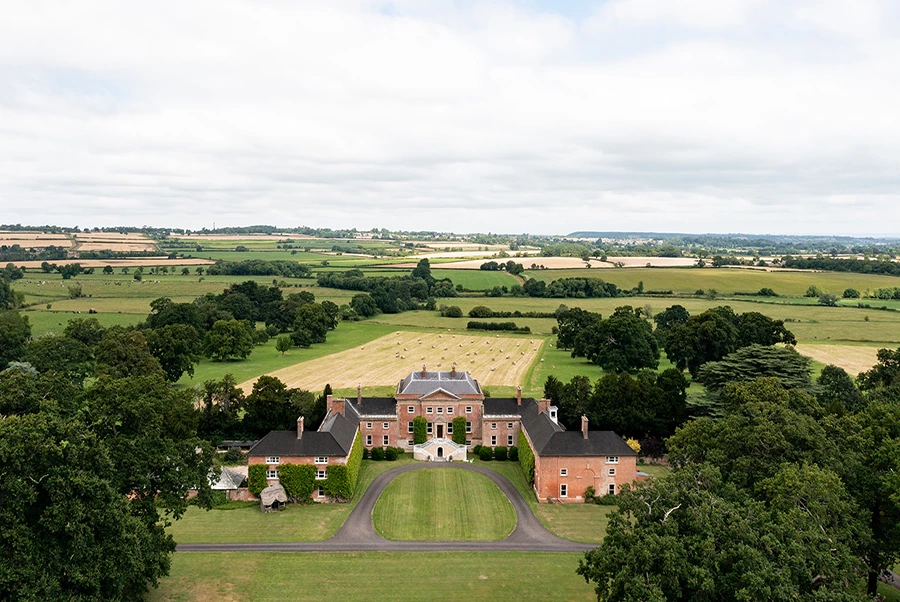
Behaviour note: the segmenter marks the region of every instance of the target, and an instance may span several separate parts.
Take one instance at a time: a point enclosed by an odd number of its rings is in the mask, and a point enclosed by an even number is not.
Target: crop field
[[[0,231],[0,245],[12,246],[13,245],[18,245],[25,249],[36,248],[45,248],[49,246],[66,247],[71,247],[71,240],[67,234],[45,234],[40,232],[20,231],[9,232],[7,231]]]
[[[391,552],[358,552],[354,553],[279,554],[275,553],[232,554],[228,553],[175,553],[170,576],[162,579],[159,588],[149,594],[149,602],[227,602],[291,600],[302,601],[332,600],[370,602],[405,600],[445,599],[453,591],[453,596],[467,599],[518,602],[522,600],[561,600],[589,602],[596,599],[592,586],[575,573],[581,554],[563,553],[496,552],[490,553],[450,552],[409,553]]]
[[[900,278],[889,276],[826,272],[770,271],[726,268],[678,269],[634,268],[597,271],[593,269],[563,270],[526,270],[523,276],[548,282],[562,278],[580,278],[591,277],[600,278],[628,290],[637,287],[639,281],[643,281],[645,290],[670,290],[681,293],[692,293],[699,289],[715,289],[721,294],[731,294],[735,292],[755,292],[764,287],[770,288],[780,295],[793,296],[802,296],[810,285],[815,284],[824,290],[840,297],[846,288],[855,288],[863,293],[867,290],[885,287],[900,286]]]
[[[424,469],[401,474],[392,481],[378,499],[373,512],[375,530],[386,539],[409,541],[461,541],[505,539],[516,526],[515,513],[509,501],[495,484],[483,475],[469,471],[446,469]]]
[[[861,372],[871,369],[877,362],[876,353],[881,346],[828,344],[798,344],[796,348],[798,352],[824,365],[835,365],[845,369],[849,375],[855,376]]]
[[[277,377],[290,387],[312,390],[322,389],[326,383],[336,389],[351,388],[361,383],[371,386],[395,385],[401,379],[424,364],[431,369],[448,370],[455,362],[458,369],[470,371],[482,385],[515,385],[525,380],[532,362],[538,358],[543,342],[539,339],[506,335],[490,336],[476,336],[447,333],[431,333],[398,331],[354,348],[271,372],[270,375]],[[249,391],[255,379],[241,383],[244,390]]]

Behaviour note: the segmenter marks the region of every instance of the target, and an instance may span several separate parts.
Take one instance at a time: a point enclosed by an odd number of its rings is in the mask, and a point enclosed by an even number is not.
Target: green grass
[[[235,554],[231,553],[176,553],[173,558],[171,572],[148,597],[150,602],[222,601],[331,600],[371,602],[452,598],[518,602],[522,600],[596,600],[593,587],[575,573],[581,554],[504,552],[487,553],[447,552],[414,553],[371,552],[365,553],[280,554],[276,553]]]
[[[134,325],[143,320],[143,317],[135,314],[101,313],[89,315],[58,311],[35,311],[29,310],[24,313],[32,327],[32,337],[38,337],[48,333],[61,334],[65,329],[69,321],[73,319],[79,319],[96,318],[103,327]]]
[[[221,379],[227,374],[232,374],[239,383],[275,370],[349,349],[390,333],[393,329],[384,325],[365,322],[343,322],[334,330],[329,332],[326,343],[316,344],[307,349],[294,348],[282,356],[275,348],[276,339],[270,339],[265,345],[257,345],[247,359],[218,362],[204,358],[196,367],[193,379],[186,375],[178,381],[179,385],[193,386],[210,379]]]
[[[509,501],[495,484],[483,475],[459,469],[422,469],[399,475],[389,484],[376,503],[373,514],[376,531],[386,539],[409,541],[460,541],[505,539],[516,526],[515,513]]]
[[[820,272],[766,271],[728,268],[713,269],[677,268],[623,268],[612,269],[528,270],[522,275],[548,282],[561,278],[573,278],[596,277],[614,283],[621,288],[629,290],[637,286],[639,281],[643,281],[645,290],[670,290],[683,293],[691,293],[699,289],[715,289],[724,295],[736,292],[754,292],[766,286],[781,295],[802,296],[810,285],[814,284],[826,291],[840,296],[846,288],[855,288],[862,292],[873,289],[900,285],[900,278],[888,276],[846,273]]]
[[[465,289],[478,291],[491,289],[496,286],[505,286],[510,287],[521,282],[518,278],[502,271],[465,270],[431,269],[432,276],[437,279],[449,278],[453,281],[454,285],[462,285]]]
[[[879,595],[883,596],[885,602],[900,602],[900,590],[897,589],[884,583],[879,582],[877,592]]]
[[[364,492],[376,476],[388,470],[414,462],[410,455],[404,454],[396,461],[386,462],[363,461],[361,468],[357,490],[351,502],[344,504],[289,504],[284,511],[273,513],[261,513],[257,503],[240,504],[224,509],[202,510],[191,506],[182,519],[173,523],[168,529],[177,543],[215,543],[321,541],[331,538],[344,523]]]
[[[655,464],[637,464],[637,470],[647,473],[652,477],[658,478],[667,475],[671,473],[671,468],[663,465]]]

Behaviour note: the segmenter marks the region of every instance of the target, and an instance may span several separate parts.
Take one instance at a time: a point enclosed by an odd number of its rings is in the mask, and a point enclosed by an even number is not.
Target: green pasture
[[[449,597],[464,597],[470,600],[486,600],[518,602],[522,600],[596,600],[593,587],[575,573],[581,554],[569,553],[494,552],[488,553],[454,552],[406,553],[395,552],[355,552],[349,553],[284,554],[280,553],[177,553],[173,556],[171,572],[149,596],[150,602],[182,602],[204,600],[333,600],[371,602],[403,600],[443,599]]]
[[[120,326],[126,327],[143,321],[143,316],[125,313],[101,313],[90,315],[59,311],[29,311],[22,312],[28,319],[31,326],[32,337],[38,337],[48,333],[62,334],[70,320],[78,318],[96,318],[103,327]]]
[[[432,276],[437,279],[449,278],[453,281],[454,285],[462,285],[465,289],[478,291],[491,289],[496,286],[505,286],[510,287],[521,282],[518,278],[502,271],[463,270],[431,269]]]
[[[827,292],[840,296],[845,289],[854,288],[862,292],[878,288],[900,286],[900,278],[889,276],[828,272],[768,271],[730,268],[642,268],[598,269],[587,269],[543,270],[528,270],[522,275],[548,282],[562,278],[576,278],[595,277],[629,290],[638,286],[638,281],[643,281],[644,290],[670,290],[680,293],[692,293],[699,289],[715,289],[721,294],[731,295],[736,292],[755,292],[764,287],[770,288],[782,296],[802,296],[810,285],[815,284]]]
[[[448,541],[503,540],[512,532],[516,524],[516,515],[509,501],[496,485],[483,475],[460,469],[422,469],[399,475],[389,484],[376,503],[373,513],[373,518],[376,531],[388,540],[419,541]]]

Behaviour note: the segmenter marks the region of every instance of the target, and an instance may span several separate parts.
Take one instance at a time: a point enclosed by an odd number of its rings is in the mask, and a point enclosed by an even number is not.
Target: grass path
[[[468,471],[425,469],[399,475],[389,484],[376,503],[373,516],[376,531],[386,539],[405,541],[489,541],[505,539],[515,527],[516,521],[515,513],[510,503],[496,485],[482,475]]]

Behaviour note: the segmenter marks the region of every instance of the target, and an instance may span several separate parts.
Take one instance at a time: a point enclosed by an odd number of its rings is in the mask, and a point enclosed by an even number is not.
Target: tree
[[[889,387],[895,385],[900,384],[900,348],[893,350],[884,348],[877,351],[877,362],[874,367],[868,371],[860,373],[858,379],[860,388],[865,391],[869,391],[881,387]]]
[[[145,338],[141,332],[127,331],[118,326],[107,330],[95,350],[95,355],[97,363],[96,371],[98,375],[102,375],[117,379],[140,376],[158,376],[162,378],[164,374],[158,360],[151,354]]]
[[[414,444],[418,445],[424,443],[427,439],[427,421],[425,417],[421,416],[418,416],[413,419],[413,427],[414,431],[413,434]],[[462,432],[465,433],[465,427]]]
[[[270,430],[282,430],[294,428],[297,420],[301,413],[295,394],[296,390],[290,389],[276,377],[265,375],[260,377],[254,384],[251,394],[247,396],[244,405],[246,412],[242,420],[244,429],[260,436],[267,434]],[[302,391],[310,396],[309,392]]]
[[[675,325],[670,329],[666,340],[665,349],[668,358],[680,370],[688,369],[692,376],[696,376],[700,366],[709,361],[717,361],[739,348],[740,339],[736,324],[736,317],[729,307],[718,307],[690,317],[685,323]]]
[[[206,439],[219,440],[237,431],[240,424],[240,414],[243,409],[245,398],[243,391],[236,386],[236,380],[232,374],[226,374],[222,381],[208,380],[203,383],[201,391],[201,408],[198,426],[198,433]]]
[[[431,275],[430,262],[426,257],[418,261],[416,268],[415,267],[410,275],[414,278],[420,278],[426,281],[429,288],[434,284],[435,280]]]
[[[296,319],[294,325],[295,332],[303,333],[306,339],[311,343],[322,343],[326,342],[327,333],[333,323],[332,320],[320,304],[314,303],[302,306],[298,309]]]
[[[69,338],[79,341],[90,348],[94,347],[99,343],[103,336],[105,330],[96,318],[75,318],[68,321],[67,325],[64,331],[64,335]]]
[[[4,369],[8,363],[19,359],[25,354],[25,344],[31,333],[31,328],[27,316],[23,316],[15,311],[0,311],[0,369]]]
[[[837,296],[829,293],[825,293],[820,295],[818,299],[818,304],[825,306],[833,307],[837,306],[838,302]]]
[[[18,296],[12,288],[4,281],[0,279],[0,312],[18,307],[20,303]]]
[[[817,386],[815,390],[818,400],[825,410],[831,413],[843,414],[848,412],[853,413],[863,409],[865,402],[856,384],[843,368],[832,365],[824,366],[816,382]]]
[[[843,291],[842,297],[846,299],[859,299],[861,295],[859,291],[853,288],[848,288]]]
[[[780,343],[791,345],[796,345],[796,340],[793,334],[785,328],[782,320],[774,320],[758,312],[747,312],[737,316],[738,334],[741,347],[755,344],[762,345],[774,345]]]
[[[677,325],[686,323],[691,316],[684,307],[676,304],[657,314],[653,319],[656,324],[655,334],[660,345],[664,345],[669,331],[673,327]]]
[[[289,336],[279,336],[276,341],[276,349],[282,356],[294,346]]]
[[[730,382],[739,382],[750,381],[763,377],[777,378],[785,388],[810,388],[812,384],[810,373],[811,360],[799,354],[793,347],[779,348],[754,344],[735,351],[719,361],[709,362],[703,365],[698,371],[697,380],[705,385],[708,391],[718,392]]]
[[[561,349],[575,349],[577,336],[584,330],[602,320],[602,315],[598,313],[589,312],[576,307],[559,313],[557,317],[558,330],[557,347]],[[578,353],[577,356],[584,356],[584,353]],[[575,357],[577,352],[573,351],[573,357]]]
[[[194,365],[201,360],[201,349],[200,338],[196,330],[191,326],[180,324],[171,324],[155,330],[148,331],[146,335],[147,342],[150,352],[159,362],[168,381],[173,383],[178,381],[185,372],[192,377],[194,373]]]
[[[604,542],[580,560],[577,573],[595,584],[598,601],[697,601],[702,602],[746,600],[861,601],[867,598],[846,584],[855,582],[856,563],[849,543],[855,534],[850,499],[835,474],[813,467],[788,467],[760,483],[768,494],[761,502],[728,484],[714,467],[699,465],[624,490],[616,499],[618,511],[611,514]]]
[[[245,359],[249,356],[253,349],[254,342],[251,328],[246,322],[237,320],[218,320],[206,334],[203,344],[203,352],[205,357],[212,358],[217,361],[224,361],[233,357]]]
[[[78,384],[82,383],[85,378],[93,373],[93,365],[91,349],[80,341],[63,336],[48,334],[33,341],[27,345],[24,359],[40,372],[56,371]]]
[[[585,357],[593,363],[600,365],[606,371],[633,371],[643,368],[655,369],[658,365],[659,351],[656,340],[652,332],[650,324],[640,318],[630,306],[618,307],[611,317],[605,320],[599,320],[578,334],[576,338],[574,356],[576,352],[583,353]]]
[[[378,307],[371,295],[367,293],[360,293],[353,296],[350,303],[350,307],[359,315],[363,317],[372,317],[378,313]]]

